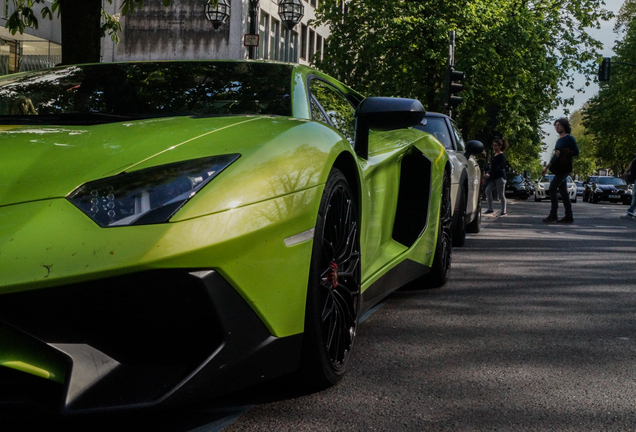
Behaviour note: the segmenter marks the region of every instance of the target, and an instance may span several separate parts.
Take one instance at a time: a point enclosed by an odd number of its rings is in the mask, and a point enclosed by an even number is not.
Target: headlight
[[[537,188],[543,190],[544,188],[545,187],[541,184],[537,184]]]
[[[601,188],[597,187],[595,190],[595,193],[603,193],[603,190]]]
[[[67,199],[102,227],[108,227],[153,224],[166,222],[191,198],[204,186],[240,156],[237,153],[192,160],[149,168],[129,173],[124,173],[84,184],[71,193]]]

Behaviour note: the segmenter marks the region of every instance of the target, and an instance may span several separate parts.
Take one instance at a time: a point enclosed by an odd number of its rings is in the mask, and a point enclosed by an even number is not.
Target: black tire
[[[542,200],[540,199],[535,196],[534,200],[535,202],[539,202]]]
[[[466,194],[464,190],[460,196],[461,201],[460,206],[457,210],[458,211],[458,215],[456,220],[456,224],[454,224],[452,234],[452,246],[459,247],[463,246],[465,244],[466,234],[466,208],[467,210]]]
[[[481,201],[478,201],[478,206],[475,218],[466,226],[466,231],[469,233],[479,233],[481,229],[481,220],[482,214],[481,216],[482,208]]]
[[[577,197],[575,196],[573,200],[570,201],[573,203],[577,203]]]
[[[358,215],[356,202],[346,179],[340,171],[334,168],[326,183],[319,210],[314,237],[307,296],[304,337],[300,372],[312,388],[320,389],[329,387],[339,381],[347,370],[357,330],[360,307],[360,253]]]
[[[452,257],[452,248],[451,225],[452,220],[451,213],[451,205],[450,188],[451,182],[449,173],[445,172],[442,186],[441,197],[438,232],[434,258],[430,273],[424,276],[427,287],[434,288],[441,287],[446,284],[450,273]]]
[[[598,201],[593,194],[590,194],[590,203],[596,203],[594,204],[598,203]]]

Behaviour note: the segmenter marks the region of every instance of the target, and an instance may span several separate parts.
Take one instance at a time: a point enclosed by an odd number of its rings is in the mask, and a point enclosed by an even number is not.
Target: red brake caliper
[[[327,279],[331,284],[333,288],[336,288],[338,284],[338,267],[337,262],[333,261],[330,263],[330,267],[331,271],[327,274]]]

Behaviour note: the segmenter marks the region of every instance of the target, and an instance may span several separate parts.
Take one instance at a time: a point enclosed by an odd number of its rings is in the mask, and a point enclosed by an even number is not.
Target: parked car
[[[507,180],[505,186],[505,196],[508,198],[516,198],[524,200],[528,199],[531,195],[531,190],[527,185],[523,178],[520,174],[509,172],[507,175]]]
[[[624,179],[610,176],[591,176],[586,183],[587,187],[586,189],[587,193],[585,196],[588,202],[597,203],[601,201],[620,202],[627,205],[631,205],[632,195],[632,190]]]
[[[582,197],[584,193],[584,183],[581,181],[575,181],[577,188],[577,196],[581,196]]]
[[[427,112],[420,125],[414,126],[436,137],[445,148],[453,167],[451,195],[452,199],[453,217],[452,230],[453,234],[452,239],[453,246],[464,246],[466,233],[479,233],[481,226],[481,201],[479,196],[480,192],[481,170],[474,156],[482,153],[484,148],[481,142],[472,140],[465,144],[458,126],[450,117],[439,113]]]
[[[550,195],[549,186],[552,179],[555,175],[546,175],[539,180],[535,186],[535,196],[534,194],[535,201],[540,201],[544,199],[550,199]],[[567,186],[569,198],[572,203],[577,203],[577,192],[576,185],[572,179],[568,175],[567,182]],[[558,198],[562,199],[559,192]]]
[[[295,64],[235,61],[166,61],[76,65],[0,77],[0,132],[3,168],[0,172],[0,402],[23,402],[31,398],[69,414],[175,404],[217,395],[299,369],[307,383],[322,387],[336,383],[347,370],[360,316],[391,292],[410,281],[421,287],[443,285],[449,276],[451,257],[451,163],[443,147],[430,134],[411,128],[424,118],[423,105],[412,99],[365,97],[315,69]],[[26,115],[17,110],[27,94],[37,115]]]

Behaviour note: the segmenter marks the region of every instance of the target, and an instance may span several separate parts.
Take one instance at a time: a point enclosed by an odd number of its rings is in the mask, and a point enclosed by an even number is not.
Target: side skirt
[[[383,275],[366,290],[362,294],[362,301],[361,314],[363,314],[391,293],[412,281],[430,272],[430,267],[424,265],[410,259],[406,259]]]

